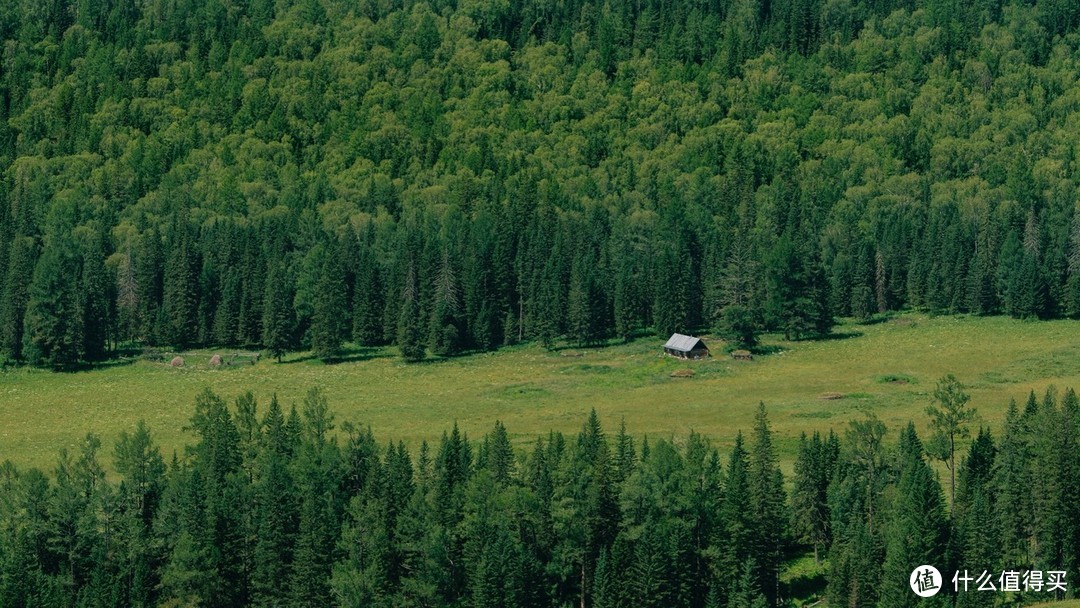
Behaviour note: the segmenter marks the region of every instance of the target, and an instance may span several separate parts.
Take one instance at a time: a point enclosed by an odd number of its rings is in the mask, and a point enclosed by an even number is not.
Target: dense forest
[[[894,438],[873,414],[849,423],[841,435],[802,437],[792,480],[781,475],[764,405],[747,437],[739,435],[723,457],[708,437],[644,438],[605,434],[594,410],[576,437],[553,433],[518,451],[500,423],[478,442],[453,429],[433,449],[423,443],[414,457],[402,443],[377,443],[370,430],[346,422],[337,430],[326,400],[317,389],[287,411],[273,398],[263,413],[249,392],[231,406],[207,389],[197,397],[189,429],[195,442],[167,461],[144,425],[121,434],[112,451],[113,474],[105,474],[101,440],[90,434],[74,453],[62,452],[51,474],[0,465],[0,606],[16,607],[275,606],[435,607],[754,608],[789,604],[793,596],[827,598],[829,606],[909,607],[920,601],[908,588],[908,575],[917,564],[934,564],[945,574],[946,591],[920,605],[971,607],[1062,598],[1061,589],[1024,583],[1017,592],[952,592],[951,572],[967,570],[973,579],[987,572],[998,590],[1000,572],[1065,571],[1068,594],[1075,596],[1080,558],[1080,402],[1072,390],[1011,406],[1000,438],[981,428],[962,451],[953,440],[968,436],[972,411],[962,388],[949,376],[938,384],[925,441],[910,424]],[[826,582],[781,580],[785,562],[811,552],[827,566]],[[938,458],[954,472],[943,485],[931,465]]]
[[[1080,114],[1080,6],[1069,0],[776,0],[434,1],[430,3],[323,0],[30,0],[0,4],[0,359],[56,366],[103,359],[123,345],[237,345],[284,351],[301,347],[333,359],[345,343],[398,345],[406,359],[488,349],[523,340],[588,344],[649,331],[716,329],[748,343],[763,329],[798,338],[827,332],[837,316],[863,318],[901,308],[1032,317],[1080,316],[1080,216],[1076,213],[1077,133]]]

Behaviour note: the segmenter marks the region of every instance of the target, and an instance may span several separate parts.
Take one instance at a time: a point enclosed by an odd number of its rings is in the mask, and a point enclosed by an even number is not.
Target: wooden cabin
[[[698,338],[675,333],[671,337],[664,346],[664,352],[671,356],[687,359],[700,359],[710,356],[708,347]]]

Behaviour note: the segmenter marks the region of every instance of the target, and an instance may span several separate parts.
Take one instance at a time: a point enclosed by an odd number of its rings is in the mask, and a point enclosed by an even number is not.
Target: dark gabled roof
[[[681,352],[690,352],[700,347],[705,348],[704,343],[698,338],[675,333],[671,337],[664,346],[665,349],[669,349]]]

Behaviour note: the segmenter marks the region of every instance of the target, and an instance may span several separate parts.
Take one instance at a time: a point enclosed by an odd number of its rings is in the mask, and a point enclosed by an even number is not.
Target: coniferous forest
[[[524,340],[589,344],[648,331],[715,329],[751,342],[756,331],[778,331],[793,339],[826,333],[837,316],[861,318],[903,308],[1036,318],[1080,316],[1080,222],[1076,179],[1080,6],[1070,0],[748,0],[563,2],[450,0],[413,3],[330,0],[24,0],[0,5],[0,359],[59,368],[106,358],[123,346],[248,346],[276,354],[302,348],[332,360],[344,344],[396,344],[407,359],[489,349]]]
[[[176,349],[225,346],[339,359],[347,345],[394,345],[409,362],[520,343],[595,345],[648,333],[710,330],[749,347],[761,331],[796,340],[827,335],[840,316],[864,321],[897,310],[1080,319],[1080,139],[1080,5],[1072,0],[431,0],[13,0],[0,5],[0,363],[70,370],[139,346]],[[769,608],[806,600],[837,607],[907,608],[919,602],[907,587],[912,566],[935,563],[944,572],[1065,571],[1069,590],[940,594],[926,605],[975,607],[1076,597],[1080,565],[1080,398],[1052,388],[1010,407],[1000,430],[978,427],[964,387],[948,375],[935,386],[926,418],[893,430],[872,413],[800,440],[792,475],[783,475],[764,404],[744,436],[635,437],[592,412],[576,436],[552,432],[524,444],[499,422],[479,440],[450,428],[436,444],[380,443],[362,423],[336,420],[318,388],[296,405],[203,391],[196,397],[185,450],[163,455],[146,424],[128,430],[109,446],[92,433],[47,471],[0,463],[0,607],[173,607],[217,606]],[[812,557],[824,577],[798,578],[789,565]]]
[[[789,604],[793,593],[808,594],[780,576],[783,564],[803,552],[828,561],[827,578],[810,597],[826,598],[829,606],[914,606],[918,598],[906,587],[913,564],[935,564],[944,571],[994,572],[1035,569],[1066,571],[1071,594],[1080,562],[1080,448],[1080,402],[1072,390],[1011,404],[1001,436],[963,423],[967,395],[949,376],[935,390],[935,411],[960,424],[932,423],[925,438],[910,424],[896,435],[871,414],[827,435],[802,436],[792,480],[781,475],[765,407],[759,407],[753,428],[721,454],[708,437],[638,438],[604,429],[594,410],[575,437],[552,432],[524,450],[512,448],[507,429],[499,423],[480,440],[465,438],[456,426],[433,447],[425,443],[413,454],[402,444],[376,442],[370,428],[335,421],[324,396],[314,388],[298,407],[258,403],[249,392],[230,404],[208,390],[197,396],[190,427],[195,443],[166,460],[143,423],[109,447],[90,434],[77,450],[61,453],[51,474],[0,465],[0,605],[7,607],[279,606],[432,607],[559,607],[754,608]],[[1064,594],[1045,585],[1040,592],[939,594],[935,606],[991,606],[1003,599],[1020,602],[1060,599]],[[943,492],[932,459],[953,463],[955,491]],[[973,439],[960,453],[939,449],[950,437],[970,431]],[[110,453],[116,474],[106,476],[101,458]]]

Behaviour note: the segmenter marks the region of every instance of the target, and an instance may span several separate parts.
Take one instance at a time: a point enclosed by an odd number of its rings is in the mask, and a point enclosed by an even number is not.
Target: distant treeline
[[[195,442],[166,462],[143,424],[121,435],[113,450],[114,475],[107,475],[99,459],[101,441],[90,434],[76,453],[62,452],[52,475],[0,465],[0,602],[5,608],[191,606],[517,607],[756,608],[824,594],[830,606],[914,606],[907,579],[914,567],[930,563],[946,574],[946,588],[935,605],[992,606],[1004,596],[989,592],[950,593],[952,571],[997,577],[1004,570],[1066,571],[1069,594],[1075,597],[1080,563],[1080,404],[1071,390],[1010,407],[1000,439],[981,428],[965,453],[954,445],[966,435],[972,411],[955,379],[947,378],[937,385],[930,435],[924,444],[909,423],[894,441],[873,415],[850,422],[841,435],[802,437],[790,485],[782,478],[764,405],[748,438],[739,435],[724,459],[706,437],[632,439],[624,430],[608,436],[593,411],[576,437],[554,432],[517,452],[500,422],[483,439],[470,441],[456,427],[431,450],[425,442],[414,457],[402,443],[377,443],[370,430],[344,423],[337,431],[326,400],[316,389],[287,413],[274,398],[262,414],[250,392],[230,406],[208,390],[197,397],[190,428]],[[827,583],[778,577],[786,562],[810,551],[827,563]],[[929,462],[933,456],[955,471],[955,501],[950,505]],[[1064,597],[1045,588],[1009,596],[1020,603]]]
[[[762,329],[796,338],[827,332],[836,316],[859,317],[905,308],[1032,317],[1080,316],[1080,222],[1076,176],[1080,4],[1066,0],[1000,1],[793,0],[542,2],[388,2],[221,0],[63,2],[0,2],[0,358],[58,366],[104,358],[120,344],[262,346],[276,353],[304,347],[332,359],[344,342],[399,345],[408,359],[534,340],[591,343],[636,333],[715,328],[747,343]]]

